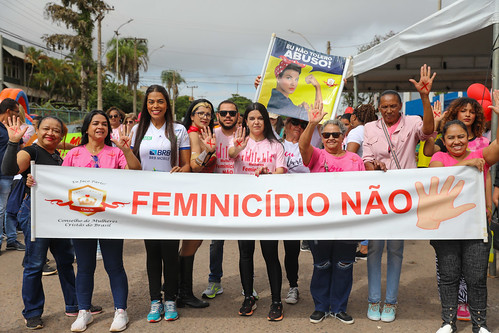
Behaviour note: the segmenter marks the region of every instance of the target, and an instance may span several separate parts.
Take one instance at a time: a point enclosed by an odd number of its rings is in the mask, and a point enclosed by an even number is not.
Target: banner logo
[[[68,197],[69,201],[65,202],[59,199],[45,199],[53,204],[57,204],[59,206],[69,206],[69,209],[79,212],[87,216],[93,215],[99,212],[103,212],[107,208],[116,209],[114,208],[123,207],[129,204],[124,202],[114,202],[111,204],[106,203],[107,191],[88,185],[68,190]]]

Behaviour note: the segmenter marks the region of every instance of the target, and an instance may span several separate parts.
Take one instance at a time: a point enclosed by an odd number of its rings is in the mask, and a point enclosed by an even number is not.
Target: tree
[[[48,3],[45,8],[45,15],[54,22],[64,24],[66,28],[74,30],[77,34],[60,34],[44,35],[43,39],[49,47],[60,49],[67,48],[78,57],[80,65],[81,95],[81,109],[86,111],[88,98],[88,81],[91,68],[93,63],[92,52],[93,33],[95,22],[98,15],[111,8],[102,0],[61,0],[62,5],[54,3]]]
[[[238,94],[232,94],[232,97],[227,100],[229,100],[233,102],[237,105],[238,109],[241,114],[245,112],[246,107],[252,103],[253,103],[252,100]]]
[[[179,96],[176,100],[176,110],[175,108],[176,119],[180,121],[184,118],[185,114],[186,114],[191,102],[190,100],[190,96],[184,95],[183,96]]]
[[[107,70],[115,74],[118,80],[122,80],[123,84],[127,83],[128,88],[131,89],[134,75],[133,69],[134,57],[134,41],[128,38],[124,38],[118,39],[118,67],[119,73],[116,73],[116,38],[113,38],[107,42],[107,48],[111,48],[106,54]],[[147,43],[141,40],[137,40],[137,68],[139,71],[142,67],[143,71],[147,71],[148,65],[148,48]]]
[[[371,48],[381,43],[381,42],[390,38],[396,34],[394,31],[390,30],[389,32],[382,36],[383,35],[376,35],[374,36],[372,41],[359,47],[358,48],[358,54],[359,54],[366,51]]]
[[[174,114],[176,113],[175,108],[175,102],[178,96],[178,85],[185,82],[185,80],[179,73],[174,70],[163,70],[161,74],[161,78],[162,82],[166,86],[169,96],[172,101],[172,111]]]
[[[132,112],[133,106],[133,96],[132,92],[128,89],[126,85],[111,81],[109,77],[105,77],[103,81],[102,89],[103,107],[104,112],[112,106],[115,106],[127,113]],[[91,89],[91,93],[89,97],[89,104],[92,109],[97,107],[97,89]],[[96,86],[96,80],[92,80],[91,87]]]

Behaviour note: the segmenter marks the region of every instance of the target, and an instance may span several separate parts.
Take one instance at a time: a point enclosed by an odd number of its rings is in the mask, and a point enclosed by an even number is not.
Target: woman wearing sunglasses
[[[120,133],[124,127],[125,126],[121,123],[125,116],[124,112],[118,108],[114,106],[111,106],[106,112],[107,115],[109,119],[112,130],[111,134],[111,138],[114,139],[119,139]]]
[[[98,168],[125,169],[141,170],[141,165],[130,148],[130,138],[124,135],[122,130],[119,139],[111,139],[111,125],[108,117],[103,111],[94,110],[85,117],[82,126],[82,138],[81,145],[70,150],[64,159],[63,166]],[[94,275],[96,264],[97,239],[73,239],[77,261],[76,292],[79,310],[78,317],[71,327],[71,331],[78,332],[84,331],[93,320],[90,310],[94,283]],[[128,283],[123,264],[123,239],[100,239],[99,242],[105,268],[109,278],[114,301],[115,315],[110,331],[124,331],[128,323],[128,317],[126,312],[128,292]],[[111,143],[116,144],[114,148]]]
[[[310,317],[311,323],[320,323],[328,313],[346,324],[353,324],[354,320],[346,311],[353,280],[353,265],[355,257],[357,242],[353,241],[329,240],[320,240],[318,241],[310,241],[309,245],[313,256],[314,267],[310,290],[315,304],[315,310]],[[361,171],[365,170],[363,161],[357,154],[343,150],[342,145],[346,129],[342,122],[338,120],[329,120],[324,123],[321,129],[322,142],[325,149],[317,149],[310,144],[315,128],[326,114],[322,108],[322,103],[318,102],[308,113],[309,122],[299,140],[299,146],[304,165],[308,167],[311,172],[330,172]]]
[[[216,141],[215,136],[212,131],[214,126],[214,122],[215,116],[213,106],[207,99],[199,99],[192,102],[185,116],[183,123],[188,132],[191,148],[191,155],[190,164],[192,172],[197,172],[210,173],[214,171],[216,158],[215,154],[216,146]],[[195,254],[197,250],[202,243],[202,240],[183,240],[179,256],[180,262],[180,271],[179,292],[177,300],[177,306],[181,308],[187,305],[194,308],[204,308],[209,306],[209,303],[201,300],[194,296],[193,291],[193,267]]]
[[[130,135],[132,129],[137,123],[137,116],[131,112],[124,117],[123,125],[124,123],[125,129],[125,133],[126,135]]]

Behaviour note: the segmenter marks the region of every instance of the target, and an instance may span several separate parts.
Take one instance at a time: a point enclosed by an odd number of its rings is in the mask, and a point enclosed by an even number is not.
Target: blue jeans
[[[18,216],[25,238],[25,242],[26,248],[25,253],[23,277],[22,292],[22,296],[24,304],[23,315],[26,319],[42,315],[45,299],[42,282],[42,270],[45,263],[48,249],[50,250],[54,257],[57,265],[58,274],[66,306],[66,312],[77,312],[78,309],[75,288],[75,278],[73,266],[74,256],[73,248],[69,239],[50,239],[38,238],[33,242],[31,242],[30,197],[28,196],[23,202]]]
[[[124,269],[123,262],[123,239],[99,239],[99,241],[105,269],[109,277],[114,303],[115,309],[127,309],[128,285],[127,276]],[[76,293],[80,310],[89,310],[91,306],[91,302],[94,285],[94,276],[96,265],[96,261],[97,239],[73,239],[73,244],[75,249],[77,260]]]
[[[11,186],[13,181],[13,177],[0,176],[0,246],[2,242],[2,238],[1,236],[4,232],[4,225],[6,222],[6,211],[8,200],[9,195],[11,190]],[[6,234],[9,230],[5,230]]]
[[[328,240],[322,240],[318,241],[309,241],[309,245],[313,256],[314,268],[310,286],[310,290],[314,301],[316,311],[336,313],[341,312],[346,312],[349,296],[352,288],[353,280],[353,265],[355,258],[357,244],[340,241]]]
[[[386,294],[385,303],[390,304],[397,304],[398,290],[403,258],[404,240],[386,240],[387,248],[387,261]],[[385,244],[385,240],[369,240],[368,247],[367,265],[368,271],[368,286],[369,292],[368,301],[371,303],[377,303],[381,301],[381,260]]]
[[[210,267],[209,282],[213,282],[220,283],[223,275],[222,265],[223,259],[223,254],[224,240],[212,240],[210,247]]]

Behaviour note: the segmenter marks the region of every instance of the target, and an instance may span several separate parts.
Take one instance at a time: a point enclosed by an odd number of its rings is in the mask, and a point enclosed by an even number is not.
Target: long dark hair
[[[213,106],[211,102],[205,99],[200,99],[193,101],[190,105],[184,118],[183,124],[188,131],[192,124],[192,120],[191,117],[194,112],[201,106],[207,106],[202,104],[202,103],[206,103],[210,106],[211,110],[211,119],[209,124],[210,130],[213,130],[214,125],[215,115]]]
[[[133,152],[140,161],[140,145],[144,136],[148,129],[151,122],[151,117],[147,108],[147,102],[149,94],[153,92],[158,92],[162,94],[166,101],[167,106],[165,114],[166,125],[165,132],[165,136],[169,139],[171,146],[171,163],[172,169],[177,163],[177,138],[175,134],[173,116],[169,96],[165,88],[159,85],[151,85],[146,91],[141,112],[141,116],[137,128],[135,139],[133,146]]]
[[[111,136],[112,130],[109,119],[107,115],[104,111],[100,110],[92,110],[84,119],[81,130],[82,137],[80,146],[85,145],[89,142],[87,130],[94,116],[99,115],[106,117],[108,132],[104,142],[107,146],[112,146]]]
[[[474,99],[466,97],[463,97],[453,100],[444,114],[440,126],[442,130],[446,123],[453,120],[457,120],[459,111],[463,108],[469,103],[475,113],[475,119],[471,127],[471,132],[473,133],[468,133],[468,135],[472,134],[474,137],[478,137],[482,136],[484,130],[485,124],[485,118],[483,109],[481,105]]]
[[[267,139],[271,142],[274,141],[279,142],[275,136],[273,132],[269,117],[268,112],[265,106],[260,103],[256,102],[247,106],[247,107],[243,116],[243,121],[242,125],[245,130],[246,135],[249,135],[249,129],[247,123],[248,116],[251,111],[259,111],[263,118],[264,122],[264,129],[263,133],[266,139]]]

